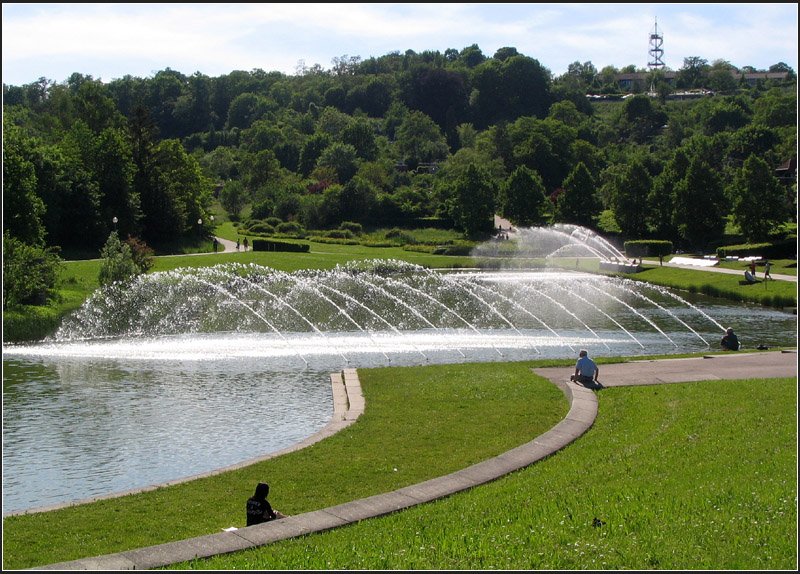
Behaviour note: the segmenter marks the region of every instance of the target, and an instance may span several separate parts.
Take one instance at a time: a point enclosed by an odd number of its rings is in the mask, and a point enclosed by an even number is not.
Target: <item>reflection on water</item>
[[[98,295],[95,307],[86,307],[70,330],[81,337],[32,345],[3,347],[3,511],[8,512],[64,503],[192,476],[261,456],[291,445],[321,429],[333,415],[329,374],[346,367],[524,360],[540,358],[574,358],[579,348],[588,347],[594,356],[635,356],[716,350],[724,327],[734,326],[745,348],[796,346],[796,315],[757,306],[733,305],[716,299],[595,276],[542,272],[458,273],[444,279],[427,272],[385,276],[339,272],[305,279],[248,267],[246,280],[226,267],[199,278],[172,273],[165,278],[148,276],[140,292],[150,295],[157,286],[176,303],[147,313],[136,301]],[[97,317],[117,317],[125,311],[133,318],[111,329],[106,322],[94,323]],[[157,327],[155,334],[125,331],[132,325]],[[85,341],[98,328],[103,338]],[[225,292],[210,280],[218,275]]]
[[[122,359],[60,359],[30,357],[3,359],[3,512],[7,512],[73,501],[178,479],[230,465],[290,446],[322,428],[333,414],[329,370],[275,370],[257,359],[198,361],[126,361]]]

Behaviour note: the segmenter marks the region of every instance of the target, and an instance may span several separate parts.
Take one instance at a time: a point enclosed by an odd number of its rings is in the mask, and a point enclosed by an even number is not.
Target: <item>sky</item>
[[[797,72],[798,44],[798,3],[554,4],[523,3],[359,4],[119,3],[109,4],[2,3],[2,83],[20,86],[43,78],[62,84],[75,72],[106,82],[128,76],[148,78],[167,68],[189,75],[223,76],[235,70],[297,73],[298,68],[315,66],[330,70],[334,58],[359,57],[363,60],[392,53],[457,50],[476,44],[487,58],[503,47],[515,47],[519,53],[537,60],[555,76],[565,73],[572,62],[591,62],[599,72],[605,66],[648,68],[651,32],[657,31],[663,38],[663,62],[671,71],[681,69],[685,58],[698,57],[710,63],[722,59],[737,67],[750,66],[760,70],[782,61]]]

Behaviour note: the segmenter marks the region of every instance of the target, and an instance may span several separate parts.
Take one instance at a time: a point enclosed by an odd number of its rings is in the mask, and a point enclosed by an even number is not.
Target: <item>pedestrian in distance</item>
[[[771,264],[769,260],[765,260],[764,267],[764,278],[765,280],[770,279],[772,279],[770,274]]]
[[[245,237],[243,241],[244,251],[246,252],[248,249],[249,243],[247,237]]]
[[[240,240],[237,236],[236,246],[236,250],[239,251],[240,249]]]

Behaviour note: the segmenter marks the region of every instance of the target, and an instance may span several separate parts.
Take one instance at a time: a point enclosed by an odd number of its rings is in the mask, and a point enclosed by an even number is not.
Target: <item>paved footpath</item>
[[[237,551],[315,532],[323,531],[397,511],[456,493],[493,480],[536,462],[552,454],[580,437],[591,427],[597,414],[598,404],[596,392],[568,380],[573,368],[534,368],[536,374],[546,377],[562,390],[570,403],[570,409],[566,417],[550,430],[528,442],[502,454],[453,473],[394,491],[262,524],[154,546],[33,568],[37,570],[115,570],[152,569],[184,561]],[[797,377],[797,350],[787,351],[719,354],[687,359],[644,360],[618,364],[600,365],[599,380],[604,387],[631,385],[646,385],[729,379]],[[347,369],[331,376],[334,387],[334,416],[326,433],[354,422],[363,412],[365,405],[355,369]]]

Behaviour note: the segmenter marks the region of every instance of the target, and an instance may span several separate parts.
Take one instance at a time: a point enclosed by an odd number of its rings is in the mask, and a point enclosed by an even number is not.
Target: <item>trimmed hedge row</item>
[[[716,253],[719,258],[723,258],[726,256],[737,256],[741,257],[752,256],[759,256],[772,259],[797,259],[797,239],[788,239],[783,241],[770,243],[743,244],[737,245],[729,245],[717,248]]]
[[[661,257],[669,255],[673,253],[673,245],[671,241],[663,240],[633,240],[624,242],[624,250],[626,255],[634,257],[651,256],[656,256]]]
[[[308,243],[294,243],[262,239],[253,239],[252,244],[253,251],[265,251],[300,252],[309,252],[310,246]]]

